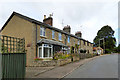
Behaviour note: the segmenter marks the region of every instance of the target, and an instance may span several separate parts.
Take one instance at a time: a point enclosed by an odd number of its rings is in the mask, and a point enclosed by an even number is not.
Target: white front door
[[[101,50],[97,50],[97,53],[100,54],[101,54]]]

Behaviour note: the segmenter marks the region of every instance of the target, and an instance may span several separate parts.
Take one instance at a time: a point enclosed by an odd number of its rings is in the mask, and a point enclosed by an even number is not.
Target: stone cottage
[[[45,15],[43,21],[43,22],[38,21],[29,17],[23,15],[15,12],[13,12],[9,18],[3,26],[1,30],[2,35],[12,36],[14,37],[25,38],[25,45],[27,57],[27,66],[31,66],[33,65],[32,63],[36,57],[41,58],[52,58],[54,53],[61,50],[66,51],[69,53],[70,49],[71,46],[75,46],[75,44],[78,44],[79,46],[79,50],[82,49],[86,50],[88,54],[89,53],[93,53],[93,44],[87,40],[86,40],[81,37],[82,35],[83,34],[79,31],[74,34],[76,35],[71,34],[71,29],[69,25],[66,26],[61,30],[57,28],[53,27],[53,19],[50,15],[47,19]]]

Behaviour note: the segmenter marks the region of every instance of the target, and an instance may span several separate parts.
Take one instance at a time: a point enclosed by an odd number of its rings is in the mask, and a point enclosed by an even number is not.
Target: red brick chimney
[[[44,17],[43,23],[45,23],[51,26],[53,26],[53,19],[50,15],[47,19],[45,14]]]
[[[64,27],[63,30],[64,31],[68,33],[71,33],[71,29],[69,25],[68,25]]]

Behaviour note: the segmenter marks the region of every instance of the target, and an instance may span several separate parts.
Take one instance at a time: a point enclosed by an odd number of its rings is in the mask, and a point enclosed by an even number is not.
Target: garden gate
[[[25,76],[25,72],[26,60],[25,45],[25,39],[23,38],[18,38],[9,36],[1,35],[0,36],[0,62],[2,65],[0,67],[0,76],[2,79],[9,78],[24,78]]]

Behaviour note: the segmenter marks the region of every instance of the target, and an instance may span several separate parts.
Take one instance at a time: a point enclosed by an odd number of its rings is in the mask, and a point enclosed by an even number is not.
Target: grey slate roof
[[[64,31],[57,28],[53,27],[49,25],[39,21],[31,18],[23,15],[16,12],[13,12],[12,14],[3,26],[0,31],[1,32],[11,19],[14,15],[15,15],[28,21],[36,24],[41,25],[48,28],[62,33],[73,37],[78,39],[86,41],[90,43],[92,42],[90,42],[82,38],[76,36],[72,34],[70,34]],[[93,44],[94,43],[92,43],[92,44]]]
[[[55,45],[57,45],[67,47],[67,46],[60,42],[52,40],[46,39],[39,39],[41,40],[37,41],[37,44],[44,43]]]

